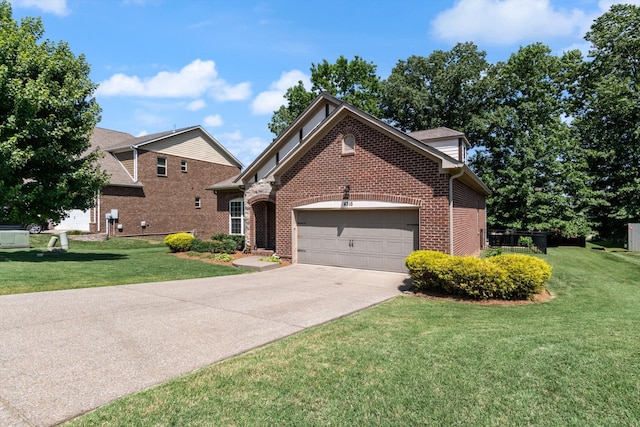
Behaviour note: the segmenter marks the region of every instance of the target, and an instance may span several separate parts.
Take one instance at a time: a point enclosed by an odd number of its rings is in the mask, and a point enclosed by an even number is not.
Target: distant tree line
[[[376,65],[357,56],[350,60],[340,56],[334,64],[325,60],[311,66],[311,89],[307,90],[301,82],[286,91],[286,104],[273,113],[269,128],[276,136],[286,129],[320,92],[327,92],[405,131],[414,131],[443,126],[464,132],[475,146],[469,165],[493,191],[488,200],[488,224],[493,228],[555,231],[564,235],[585,235],[596,231],[606,237],[623,232],[625,223],[640,221],[640,6],[615,5],[594,22],[585,39],[592,44],[586,59],[577,49],[555,56],[545,44],[537,43],[522,47],[505,61],[492,64],[486,60],[486,53],[471,42],[457,44],[449,51],[436,50],[427,57],[415,56],[399,61],[385,80],[378,78]]]

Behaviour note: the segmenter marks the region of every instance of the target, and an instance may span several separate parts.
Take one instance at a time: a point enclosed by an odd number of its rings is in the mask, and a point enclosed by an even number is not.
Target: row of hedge
[[[244,236],[232,235],[223,233],[219,233],[211,237],[211,240],[202,240],[189,233],[184,232],[167,235],[163,242],[169,247],[172,252],[185,252],[189,251],[232,254],[236,251],[244,249],[245,241]]]
[[[501,255],[485,259],[467,256],[453,256],[433,251],[420,250],[412,253],[405,261],[413,280],[414,287],[419,290],[441,291],[449,294],[470,297],[476,299],[496,298],[501,299],[528,299],[545,290],[545,284],[551,276],[551,266],[543,260],[532,256],[516,254]]]

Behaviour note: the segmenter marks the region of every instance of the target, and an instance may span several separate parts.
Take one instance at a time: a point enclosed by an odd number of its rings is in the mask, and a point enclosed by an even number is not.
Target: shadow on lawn
[[[69,252],[65,253],[59,252],[50,252],[32,251],[22,251],[0,252],[0,263],[9,261],[18,262],[31,262],[35,263],[48,262],[64,262],[73,261],[77,262],[94,261],[110,261],[128,259],[128,255],[109,253],[81,253]]]

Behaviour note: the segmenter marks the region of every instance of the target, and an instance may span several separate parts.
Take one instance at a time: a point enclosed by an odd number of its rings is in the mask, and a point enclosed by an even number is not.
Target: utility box
[[[0,230],[0,249],[30,248],[29,239],[29,232],[25,230]]]
[[[635,252],[640,252],[640,223],[629,223],[628,226],[628,250]]]

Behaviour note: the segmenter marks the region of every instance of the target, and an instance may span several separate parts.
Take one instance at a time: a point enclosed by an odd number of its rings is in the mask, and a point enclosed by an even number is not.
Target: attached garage
[[[319,210],[301,209],[296,211],[297,231],[297,250],[298,262],[303,263],[375,270],[405,272],[404,260],[411,252],[419,247],[419,226],[418,209],[369,209]]]

